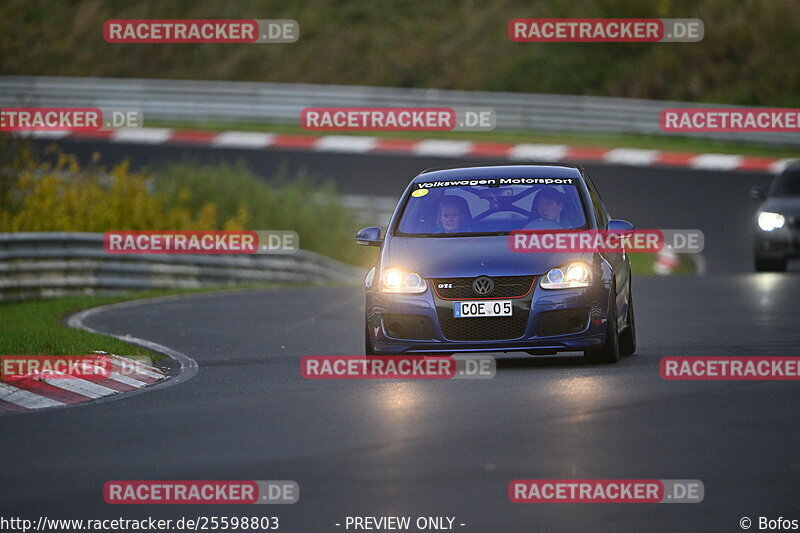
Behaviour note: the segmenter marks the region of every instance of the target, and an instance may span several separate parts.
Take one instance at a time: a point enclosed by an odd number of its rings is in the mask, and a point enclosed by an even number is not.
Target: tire
[[[627,321],[628,327],[621,333],[619,341],[619,347],[620,355],[626,356],[635,354],[636,348],[635,317],[633,304],[632,291],[629,285],[629,301]]]
[[[617,330],[616,297],[615,285],[612,284],[609,294],[609,299],[606,342],[603,347],[584,351],[584,360],[589,363],[606,364],[611,364],[615,363],[619,360],[620,352],[620,336]]]
[[[367,320],[365,315],[364,326],[364,346],[365,355],[369,356],[376,355],[373,349],[370,337]]]
[[[757,272],[785,272],[787,268],[787,262],[786,258],[765,258],[755,254],[754,263],[754,267]]]

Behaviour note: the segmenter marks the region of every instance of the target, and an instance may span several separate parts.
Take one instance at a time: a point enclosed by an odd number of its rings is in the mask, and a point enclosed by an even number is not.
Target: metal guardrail
[[[225,122],[258,122],[298,124],[301,110],[307,107],[367,106],[374,107],[403,106],[488,107],[495,109],[497,130],[631,134],[672,136],[681,135],[661,131],[658,120],[661,110],[668,107],[737,107],[671,101],[603,97],[379,87],[275,83],[147,79],[11,76],[0,76],[0,106],[69,106],[138,108],[143,111],[145,119],[188,122],[218,121]],[[693,133],[692,137],[766,145],[794,147],[800,146],[800,137],[795,133],[709,132]]]
[[[103,249],[103,233],[61,232],[20,232],[16,233],[0,233],[0,300],[13,300],[138,289],[177,288],[193,288],[267,282],[318,283],[334,282],[353,283],[363,280],[363,270],[306,250],[301,250],[291,255],[121,255],[109,254]]]

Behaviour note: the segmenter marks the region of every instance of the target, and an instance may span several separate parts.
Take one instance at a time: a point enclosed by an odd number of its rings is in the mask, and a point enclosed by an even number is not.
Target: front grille
[[[503,276],[501,277],[490,277],[494,283],[494,290],[488,294],[478,295],[473,291],[472,284],[476,278],[439,278],[430,280],[437,294],[441,298],[450,300],[454,299],[497,298],[518,298],[528,294],[535,280],[535,276]],[[443,288],[439,285],[453,285],[448,288]]]
[[[410,314],[391,314],[387,313],[383,315],[383,322],[386,335],[392,338],[418,340],[429,340],[434,338],[433,329],[430,319],[422,315]]]
[[[589,317],[589,312],[588,308],[575,308],[573,309],[568,309],[548,311],[543,312],[538,315],[538,321],[536,331],[536,335],[541,337],[548,336],[562,335],[579,332],[585,329],[588,323]]]
[[[510,317],[486,317],[464,318],[452,318],[452,309],[449,309],[450,318],[441,317],[448,311],[439,311],[440,324],[443,334],[447,339],[455,341],[511,340],[522,337],[526,331],[529,313],[515,308],[515,314]]]

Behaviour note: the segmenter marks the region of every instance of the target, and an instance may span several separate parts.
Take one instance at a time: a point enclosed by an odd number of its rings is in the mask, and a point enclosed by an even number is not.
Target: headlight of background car
[[[763,212],[758,215],[758,225],[763,231],[770,232],[780,228],[784,226],[785,220],[784,216],[780,214],[771,212]]]
[[[589,265],[583,262],[575,262],[564,266],[551,269],[540,279],[540,286],[545,289],[555,289],[574,288],[589,287],[592,281],[592,275]]]
[[[380,284],[381,291],[395,293],[422,293],[427,289],[425,281],[419,274],[407,271],[397,267],[385,268],[381,273]]]

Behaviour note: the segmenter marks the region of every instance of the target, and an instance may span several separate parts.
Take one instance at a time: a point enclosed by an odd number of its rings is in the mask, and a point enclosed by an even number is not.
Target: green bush
[[[346,262],[366,265],[374,253],[354,245],[354,233],[359,228],[354,213],[343,207],[332,185],[316,185],[306,175],[290,176],[283,174],[275,178],[276,185],[269,185],[241,165],[202,166],[194,163],[174,164],[156,173],[132,171],[126,161],[107,170],[96,160],[82,168],[75,157],[51,148],[45,157],[38,157],[17,139],[0,135],[0,154],[5,162],[0,168],[0,231],[80,231],[97,232],[131,230],[295,230],[299,235],[301,248],[315,251]]]
[[[168,166],[158,177],[158,189],[177,202],[183,202],[195,209],[199,209],[204,201],[213,201],[220,219],[246,217],[246,229],[259,230],[294,230],[299,234],[301,248],[315,251],[343,261],[358,264],[367,264],[375,252],[355,245],[354,236],[359,227],[354,213],[343,206],[334,186],[330,183],[319,185],[308,175],[301,172],[292,177],[281,171],[271,179],[269,185],[249,171],[243,164],[206,166],[189,162]],[[191,191],[191,195],[184,200],[185,191]]]

